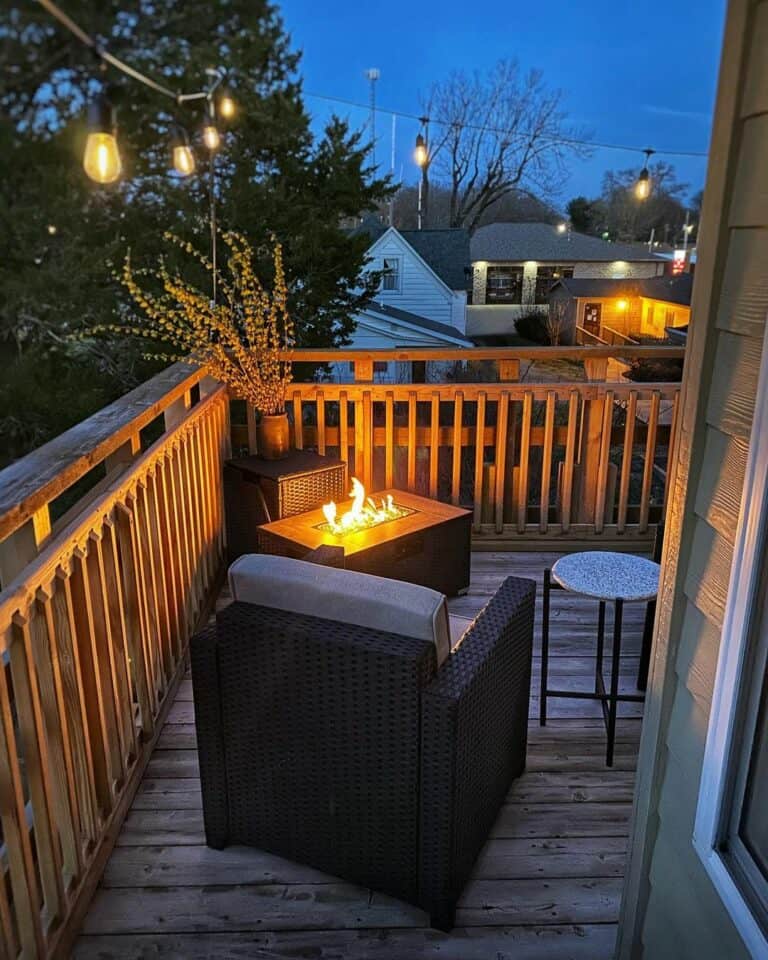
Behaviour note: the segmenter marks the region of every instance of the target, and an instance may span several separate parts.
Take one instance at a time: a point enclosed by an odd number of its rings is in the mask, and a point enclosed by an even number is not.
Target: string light
[[[101,184],[108,184],[117,180],[122,172],[122,164],[117,143],[115,111],[105,94],[100,94],[90,103],[88,113],[88,131],[83,162],[85,172],[94,181]]]
[[[651,180],[648,167],[651,157],[655,151],[651,149],[645,149],[646,161],[644,166],[640,173],[634,189],[635,197],[640,201],[644,201],[649,197],[651,190]]]
[[[426,142],[424,137],[420,132],[417,136],[414,155],[415,161],[418,166],[423,168],[426,164],[428,158]]]
[[[225,89],[221,91],[218,101],[218,112],[223,119],[230,120],[235,116],[236,110],[236,104],[229,91]]]
[[[417,121],[423,124],[425,120],[438,126],[449,127],[459,130],[471,130],[482,133],[507,136],[509,131],[502,128],[490,127],[479,124],[450,121],[424,117],[416,114],[384,107],[377,106],[377,112],[398,118]],[[645,154],[645,149],[632,145],[565,136],[551,136],[543,134],[537,134],[538,139],[554,143]],[[310,92],[306,92],[305,96],[309,98],[366,110],[370,109],[369,105],[350,99]],[[705,158],[709,155],[706,151],[700,151],[665,149],[651,151],[659,155],[680,157]],[[520,136],[529,136],[529,131],[520,131]]]
[[[194,155],[189,144],[189,140],[186,132],[180,125],[173,125],[171,139],[172,161],[175,170],[182,176],[188,176],[194,173],[196,165]]]

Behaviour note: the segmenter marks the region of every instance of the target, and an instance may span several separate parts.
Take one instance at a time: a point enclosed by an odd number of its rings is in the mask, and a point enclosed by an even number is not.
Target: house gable
[[[391,227],[369,247],[368,253],[371,270],[382,270],[384,258],[397,258],[399,270],[398,288],[392,290],[380,289],[375,297],[382,302],[432,320],[463,329],[466,293],[452,291],[396,229]]]

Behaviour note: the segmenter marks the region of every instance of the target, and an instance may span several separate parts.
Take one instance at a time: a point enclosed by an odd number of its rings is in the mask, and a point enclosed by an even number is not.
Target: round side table
[[[562,556],[544,576],[540,712],[540,725],[546,725],[548,696],[596,700],[601,703],[607,735],[606,763],[610,767],[613,763],[618,702],[643,702],[645,694],[619,694],[619,685],[623,608],[625,602],[640,601],[651,602],[655,600],[658,589],[660,566],[653,561],[633,555],[606,551],[589,551]],[[550,593],[551,589],[562,589],[598,600],[599,604],[596,665],[594,692],[551,689],[548,685],[549,627]],[[607,602],[614,602],[614,617],[610,689],[606,692],[603,674],[605,608]]]

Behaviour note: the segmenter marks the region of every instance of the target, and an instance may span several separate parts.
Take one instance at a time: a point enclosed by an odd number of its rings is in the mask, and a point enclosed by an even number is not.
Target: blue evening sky
[[[283,0],[280,7],[294,45],[302,50],[305,91],[368,103],[367,67],[378,67],[382,73],[376,89],[379,106],[419,114],[419,94],[454,69],[483,70],[500,58],[517,58],[523,67],[540,68],[549,84],[564,90],[564,103],[574,124],[590,128],[594,139],[660,149],[707,151],[723,28],[725,0],[699,0],[695,3],[644,3],[639,0],[552,0],[526,3],[492,0],[479,4],[447,0],[389,0],[384,4],[363,0]],[[570,178],[558,200],[562,207],[575,193],[598,194],[603,170],[642,165],[642,156],[597,148],[589,160],[573,161]],[[411,157],[418,123],[398,118],[396,175],[406,181],[416,179]],[[358,127],[367,121],[367,110],[329,104],[307,96],[307,106],[319,123],[335,110]],[[703,186],[706,160],[699,158],[666,158],[675,163],[681,180],[691,184],[691,193]],[[377,114],[377,159],[389,167],[391,151],[391,116]]]

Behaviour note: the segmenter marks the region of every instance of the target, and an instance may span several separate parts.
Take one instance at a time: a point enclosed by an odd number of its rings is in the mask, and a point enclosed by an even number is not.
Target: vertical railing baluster
[[[530,455],[533,394],[529,391],[525,391],[523,398],[518,480],[517,531],[522,534],[526,531],[527,520],[528,500],[530,481]]]
[[[541,479],[539,533],[546,533],[549,525],[549,511],[555,425],[555,419],[557,396],[556,391],[548,390],[546,400],[542,460],[542,474]]]
[[[486,391],[479,391],[477,398],[476,413],[475,440],[474,489],[473,522],[475,531],[480,532],[482,519],[483,497],[484,453],[485,430]]]
[[[618,533],[625,533],[626,527],[633,458],[634,436],[636,420],[637,400],[637,390],[631,390],[629,395],[625,411],[625,426],[623,444],[621,471],[619,482],[619,495],[617,519],[617,529]]]
[[[508,391],[502,391],[497,402],[495,458],[494,511],[494,523],[496,533],[502,533],[504,521],[504,499],[505,485],[507,481],[506,469],[507,436],[510,395]]]
[[[385,401],[385,488],[388,489],[394,487],[394,395],[392,391],[387,391]]]
[[[457,391],[454,398],[453,435],[452,464],[451,491],[451,503],[458,506],[460,499],[461,469],[463,448],[462,443],[463,419],[463,395],[462,391]]]
[[[653,475],[661,396],[659,390],[653,390],[651,396],[651,400],[647,426],[647,433],[644,462],[639,521],[639,532],[643,533],[648,530]]]

